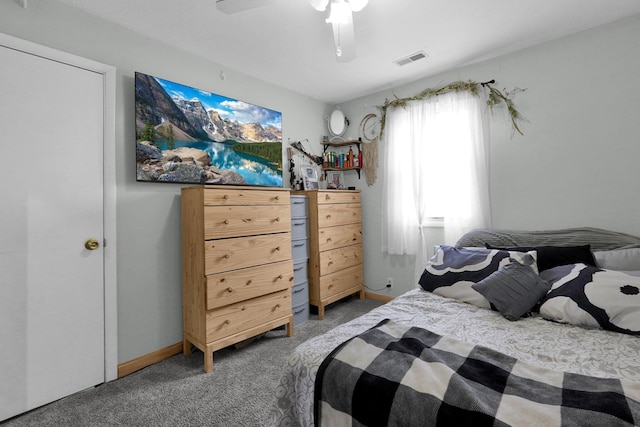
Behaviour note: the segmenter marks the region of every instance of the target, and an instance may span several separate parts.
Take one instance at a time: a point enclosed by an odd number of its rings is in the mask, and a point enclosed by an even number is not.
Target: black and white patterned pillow
[[[524,252],[486,249],[482,248],[460,248],[444,245],[439,247],[434,255],[429,261],[419,280],[419,284],[423,289],[445,297],[452,298],[484,308],[491,308],[489,301],[481,294],[472,288],[472,285],[484,279],[502,267],[512,262],[518,262],[532,268],[534,272],[538,272],[536,262],[536,251]]]
[[[541,301],[540,313],[545,318],[560,322],[592,327],[601,327],[605,329],[635,335],[640,335],[640,277],[633,276],[620,271],[607,270],[582,264],[572,264],[556,267],[542,272],[539,276],[551,283],[551,289]]]

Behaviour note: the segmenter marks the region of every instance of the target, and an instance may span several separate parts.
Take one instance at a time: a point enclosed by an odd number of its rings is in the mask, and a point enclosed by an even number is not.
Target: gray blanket
[[[461,237],[456,244],[457,247],[483,247],[487,244],[496,247],[531,246],[573,246],[590,245],[592,250],[609,250],[618,248],[640,246],[640,238],[629,234],[596,228],[585,227],[583,228],[570,228],[554,230],[527,231],[511,230],[478,229],[470,231]]]

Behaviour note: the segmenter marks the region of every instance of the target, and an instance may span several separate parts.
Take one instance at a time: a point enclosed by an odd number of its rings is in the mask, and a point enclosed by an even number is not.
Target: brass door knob
[[[86,249],[90,250],[94,250],[98,249],[100,245],[98,241],[95,239],[91,238],[87,240],[84,245]]]

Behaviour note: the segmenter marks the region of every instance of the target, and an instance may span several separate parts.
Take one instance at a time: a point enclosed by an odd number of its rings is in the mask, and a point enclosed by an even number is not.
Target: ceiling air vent
[[[393,62],[399,66],[403,66],[410,63],[414,62],[427,57],[428,55],[423,51],[419,51],[408,56],[395,61]]]

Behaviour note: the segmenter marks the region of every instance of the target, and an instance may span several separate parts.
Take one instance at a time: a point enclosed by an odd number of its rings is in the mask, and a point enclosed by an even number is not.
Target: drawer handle
[[[227,292],[231,293],[233,292],[233,288],[232,287],[228,287],[227,290]]]
[[[325,196],[325,200],[330,200],[331,198],[329,194],[326,194]]]
[[[250,222],[253,220],[250,218],[245,219],[241,220],[246,223],[246,222]]]
[[[283,279],[283,275],[281,274],[276,278],[279,280]]]
[[[294,277],[292,276],[290,276],[289,279],[290,282],[294,281]]]
[[[229,223],[229,222],[226,218],[223,222],[223,224],[228,225]]]
[[[328,267],[329,266],[333,265],[333,261],[331,261],[328,263]]]
[[[332,284],[328,286],[328,289],[331,289],[335,286]]]
[[[305,311],[306,308],[302,307],[304,308],[302,308],[299,310],[294,312],[295,315],[299,314]]]
[[[229,197],[226,193],[223,197],[224,200],[228,200]]]
[[[280,220],[280,217],[276,217],[274,221],[277,222],[281,221]]]
[[[305,222],[301,222],[299,223],[295,223],[292,225],[296,226],[300,226],[305,225]]]
[[[280,251],[280,247],[276,247],[276,249],[275,247],[273,251],[275,251],[273,252]]]
[[[276,310],[281,308],[281,305],[280,304],[276,304],[275,309]]]
[[[307,290],[303,287],[304,288],[297,289],[292,292],[294,293],[299,293],[304,291]]]
[[[225,254],[223,257],[223,258],[228,259],[230,258],[230,255],[229,254]]]
[[[326,219],[330,219],[331,217],[331,216],[329,213],[327,216],[326,214]]]
[[[280,200],[280,197],[279,196],[275,196],[275,200]]]
[[[296,243],[298,244],[294,244],[293,247],[300,247],[305,246],[305,243]]]
[[[328,242],[332,242],[332,238],[327,238],[326,241]]]
[[[226,325],[230,325],[231,321],[228,319],[226,320],[225,320],[224,324]]]
[[[301,201],[294,201],[291,203],[296,204],[302,204],[305,202]]]
[[[294,272],[303,270],[304,267],[300,267],[298,268],[294,268]]]
[[[252,283],[252,279],[249,279],[246,283],[247,286],[251,284]]]

